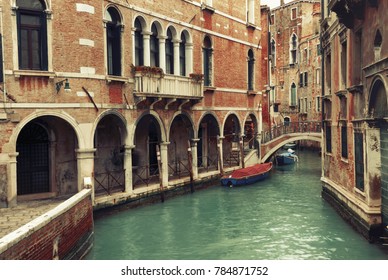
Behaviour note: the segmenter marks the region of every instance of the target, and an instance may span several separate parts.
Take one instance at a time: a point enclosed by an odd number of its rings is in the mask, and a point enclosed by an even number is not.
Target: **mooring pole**
[[[164,193],[163,178],[162,165],[161,158],[160,149],[158,145],[156,145],[157,158],[159,173],[160,188],[161,196],[161,202],[164,202],[165,198],[164,197]]]
[[[220,175],[223,176],[224,174],[222,159],[221,158],[222,154],[221,145],[221,141],[222,141],[220,136],[217,135],[217,148],[218,160],[220,171]]]
[[[240,136],[239,147],[240,145],[240,152],[241,164],[242,168],[245,168],[245,157],[244,153],[243,140],[243,136]]]
[[[191,193],[195,192],[194,191],[193,176],[193,166],[192,162],[193,160],[191,147],[189,139],[188,141],[188,150],[187,148],[188,154],[188,161],[189,167],[190,181],[190,185]]]

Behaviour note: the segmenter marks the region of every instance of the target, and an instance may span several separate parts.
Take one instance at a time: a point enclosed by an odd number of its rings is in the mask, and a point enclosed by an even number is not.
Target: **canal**
[[[91,260],[225,260],[231,259],[240,260],[278,260],[282,259],[303,260],[388,260],[388,254],[376,245],[371,244],[349,226],[321,197],[320,175],[321,171],[321,160],[316,152],[299,151],[299,163],[289,170],[274,169],[267,180],[248,186],[231,188],[216,186],[191,194],[170,199],[165,202],[109,214],[95,220],[95,246],[85,258]]]

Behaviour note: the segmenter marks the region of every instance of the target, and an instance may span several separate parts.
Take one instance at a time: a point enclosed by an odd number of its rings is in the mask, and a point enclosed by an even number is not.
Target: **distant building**
[[[268,9],[255,0],[242,1],[240,5],[220,0],[193,1],[189,0],[143,1],[119,0],[103,1],[14,0],[2,2],[0,7],[1,47],[2,62],[1,66],[0,153],[0,207],[14,206],[20,200],[52,197],[75,193],[84,187],[93,187],[96,203],[116,203],[146,192],[157,191],[160,184],[164,187],[188,184],[191,175],[196,180],[202,180],[242,165],[245,157],[239,148],[240,141],[244,140],[244,147],[251,152],[250,160],[257,160],[257,153],[252,147],[256,146],[263,126],[261,112],[266,103],[262,99],[268,83],[267,62]]]
[[[320,26],[319,22],[321,17],[320,1],[295,0],[286,4],[282,0],[280,6],[271,10],[270,31],[269,46],[270,44],[270,105],[271,125],[276,126],[285,124],[286,126],[289,122],[312,121],[319,121],[321,118],[321,85]]]
[[[323,170],[322,174],[323,190],[323,197],[332,203],[342,216],[351,223],[368,238],[376,237],[383,235],[383,228],[388,225],[388,144],[387,122],[388,112],[387,102],[388,68],[388,20],[387,16],[388,2],[381,0],[359,0],[355,1],[325,0],[322,3],[322,42],[324,75],[323,86],[324,129],[323,144]]]

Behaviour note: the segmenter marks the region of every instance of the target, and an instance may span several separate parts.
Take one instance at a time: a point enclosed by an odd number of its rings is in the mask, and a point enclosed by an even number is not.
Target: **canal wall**
[[[159,203],[177,196],[189,194],[193,192],[202,190],[220,184],[221,175],[217,172],[206,177],[197,179],[191,183],[190,180],[183,179],[166,187],[161,190],[158,184],[150,187],[145,191],[130,195],[122,194],[118,194],[110,196],[105,196],[104,198],[95,200],[94,211],[94,217],[97,218],[111,212],[121,211],[155,203]]]
[[[0,239],[0,259],[5,260],[36,259],[40,260],[61,259],[81,259],[88,252],[92,245],[93,239],[93,209],[90,189],[84,189],[48,212]]]
[[[322,198],[330,204],[343,219],[347,222],[357,231],[369,241],[375,241],[378,237],[372,228],[368,223],[341,199],[337,195],[336,193],[332,191],[329,187],[323,185],[321,195],[322,193]]]

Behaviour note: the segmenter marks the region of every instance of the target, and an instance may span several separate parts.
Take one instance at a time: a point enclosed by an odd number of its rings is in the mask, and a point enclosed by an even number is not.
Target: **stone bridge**
[[[302,140],[306,140],[315,141],[321,143],[322,137],[321,126],[321,122],[315,121],[305,121],[303,122],[291,122],[285,123],[281,125],[272,127],[270,131],[267,131],[262,133],[260,149],[260,156],[261,162],[265,162],[278,150],[284,145],[291,142]]]

